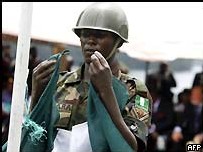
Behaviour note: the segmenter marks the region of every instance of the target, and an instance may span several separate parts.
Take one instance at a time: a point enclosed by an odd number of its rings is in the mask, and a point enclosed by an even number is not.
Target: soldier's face
[[[85,62],[88,64],[90,64],[91,60],[91,55],[96,51],[100,52],[106,59],[112,50],[114,46],[115,42],[115,35],[114,35],[110,32],[100,30],[84,29],[82,30],[81,31],[80,39],[81,43],[82,51],[84,58]]]

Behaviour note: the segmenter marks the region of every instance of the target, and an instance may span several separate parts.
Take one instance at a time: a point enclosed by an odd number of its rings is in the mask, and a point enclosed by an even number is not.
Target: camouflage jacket
[[[87,103],[88,91],[89,83],[82,80],[84,71],[84,65],[77,70],[73,72],[64,72],[60,73],[59,79],[57,85],[56,99],[57,103],[56,102],[60,114],[60,118],[56,126],[57,128],[61,128],[71,130],[72,126],[82,123],[87,121],[87,117],[86,113]],[[131,78],[125,74],[120,73],[118,79],[125,84],[128,90],[129,94],[129,99],[123,111],[121,111],[124,120],[129,128],[138,139],[138,145],[140,141],[145,143],[140,145],[146,145],[146,143],[148,132],[148,128],[151,122],[151,110],[152,100],[147,88],[142,82],[134,78]],[[136,101],[136,97],[140,97],[144,99],[148,99],[145,108],[139,105]]]

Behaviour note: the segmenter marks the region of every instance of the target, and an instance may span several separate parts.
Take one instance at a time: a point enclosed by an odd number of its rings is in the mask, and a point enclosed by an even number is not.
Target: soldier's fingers
[[[100,69],[102,68],[102,66],[99,60],[95,54],[94,53],[91,57],[91,61],[93,62],[91,62],[93,65],[92,64],[93,68]]]
[[[106,60],[102,55],[100,52],[96,51],[94,53],[99,60],[101,64],[105,67],[109,66],[108,65],[108,62]]]
[[[46,65],[47,60],[46,60],[42,62],[36,66],[33,70],[33,72],[39,71],[37,70],[40,69],[40,67],[44,65],[45,63]]]
[[[98,70],[97,69],[93,63],[91,62],[89,67],[90,71],[90,75],[92,75],[96,74]]]
[[[47,69],[48,69],[56,63],[56,60],[48,60],[50,61],[46,60],[42,62],[35,68],[34,68],[33,72],[41,73],[42,72]]]
[[[39,79],[43,79],[47,77],[52,74],[55,68],[53,64],[49,69],[47,69],[40,73],[36,76],[36,79],[41,80]]]

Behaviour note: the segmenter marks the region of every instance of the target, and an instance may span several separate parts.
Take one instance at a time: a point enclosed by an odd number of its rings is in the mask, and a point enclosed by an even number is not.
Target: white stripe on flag
[[[145,99],[144,98],[140,98],[140,105],[144,107]]]

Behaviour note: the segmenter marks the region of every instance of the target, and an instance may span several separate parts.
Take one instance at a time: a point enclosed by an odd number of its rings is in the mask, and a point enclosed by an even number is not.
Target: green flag
[[[87,112],[88,116],[88,127],[91,146],[93,151],[96,152],[102,152],[106,151],[111,152],[132,152],[133,150],[130,146],[125,140],[117,128],[112,121],[109,115],[109,114],[101,101],[93,87],[92,84],[90,84],[88,100],[88,108]],[[120,110],[123,110],[128,99],[128,93],[126,87],[118,80],[117,80],[114,76],[112,80],[113,86],[113,88],[117,99]]]
[[[53,148],[53,145],[55,137],[57,133],[56,127],[55,129],[54,126],[56,122],[57,122],[59,118],[59,114],[55,101],[54,96],[53,96],[56,90],[56,85],[58,80],[59,74],[59,68],[61,56],[69,52],[69,50],[66,50],[61,53],[56,54],[52,56],[51,56],[49,60],[54,59],[58,60],[57,61],[55,67],[55,69],[49,82],[41,96],[37,104],[32,111],[32,112],[25,117],[25,121],[23,124],[21,138],[20,148],[20,152],[51,152]],[[2,152],[6,151],[7,146],[7,142],[2,148]]]

